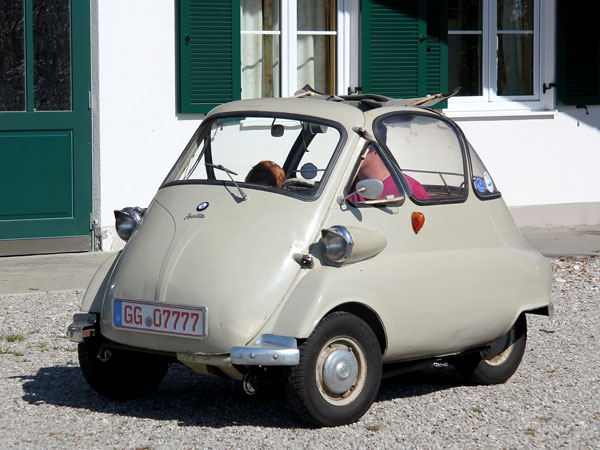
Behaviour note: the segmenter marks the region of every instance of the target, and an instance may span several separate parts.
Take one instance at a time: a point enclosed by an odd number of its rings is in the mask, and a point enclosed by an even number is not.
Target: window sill
[[[443,111],[446,116],[457,121],[493,120],[513,120],[536,119],[554,119],[558,111],[554,109],[552,110],[535,111],[529,110],[522,110],[472,111],[455,111],[444,109]]]

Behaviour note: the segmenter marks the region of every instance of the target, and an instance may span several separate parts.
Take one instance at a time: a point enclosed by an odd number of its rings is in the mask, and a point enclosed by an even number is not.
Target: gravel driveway
[[[600,258],[582,259],[554,259],[554,297],[557,313],[552,323],[544,317],[530,316],[527,351],[518,372],[505,385],[477,387],[463,385],[451,367],[441,365],[411,374],[384,380],[376,402],[358,423],[333,429],[308,429],[296,417],[278,391],[262,392],[253,397],[246,396],[238,383],[194,374],[184,366],[174,365],[154,396],[136,401],[115,402],[100,397],[88,387],[79,370],[75,345],[66,339],[65,331],[82,297],[81,292],[0,296],[0,448],[122,448],[126,449],[199,448],[547,448],[600,449]]]

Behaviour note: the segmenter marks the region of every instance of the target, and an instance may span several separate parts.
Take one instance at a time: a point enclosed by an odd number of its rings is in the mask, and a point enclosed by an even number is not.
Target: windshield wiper
[[[237,173],[228,169],[222,165],[220,164],[217,165],[209,163],[205,163],[205,167],[206,166],[226,172],[229,177],[238,190],[242,198],[242,200],[245,200],[249,197],[245,193],[233,178],[231,175],[238,175]]]

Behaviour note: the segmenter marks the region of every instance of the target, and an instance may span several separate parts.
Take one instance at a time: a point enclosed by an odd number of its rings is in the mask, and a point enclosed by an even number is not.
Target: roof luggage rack
[[[461,88],[459,86],[453,91],[449,93],[440,93],[419,98],[397,99],[375,94],[361,94],[341,95],[323,94],[313,89],[310,85],[306,84],[304,87],[295,93],[294,97],[299,98],[307,97],[320,99],[328,101],[341,102],[358,108],[364,111],[387,106],[410,106],[428,108],[433,106],[441,102],[458,94]]]

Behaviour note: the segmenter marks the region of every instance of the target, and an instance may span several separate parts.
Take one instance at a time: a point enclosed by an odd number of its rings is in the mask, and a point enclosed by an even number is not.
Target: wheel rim
[[[333,405],[340,406],[348,404],[355,400],[365,386],[367,371],[366,357],[359,343],[351,337],[335,337],[327,342],[320,351],[315,371],[318,389],[324,399]]]
[[[513,350],[516,339],[515,340],[516,332],[514,326],[508,333],[492,342],[489,349],[488,349],[480,353],[486,363],[493,366],[497,366],[503,364],[510,356]]]

